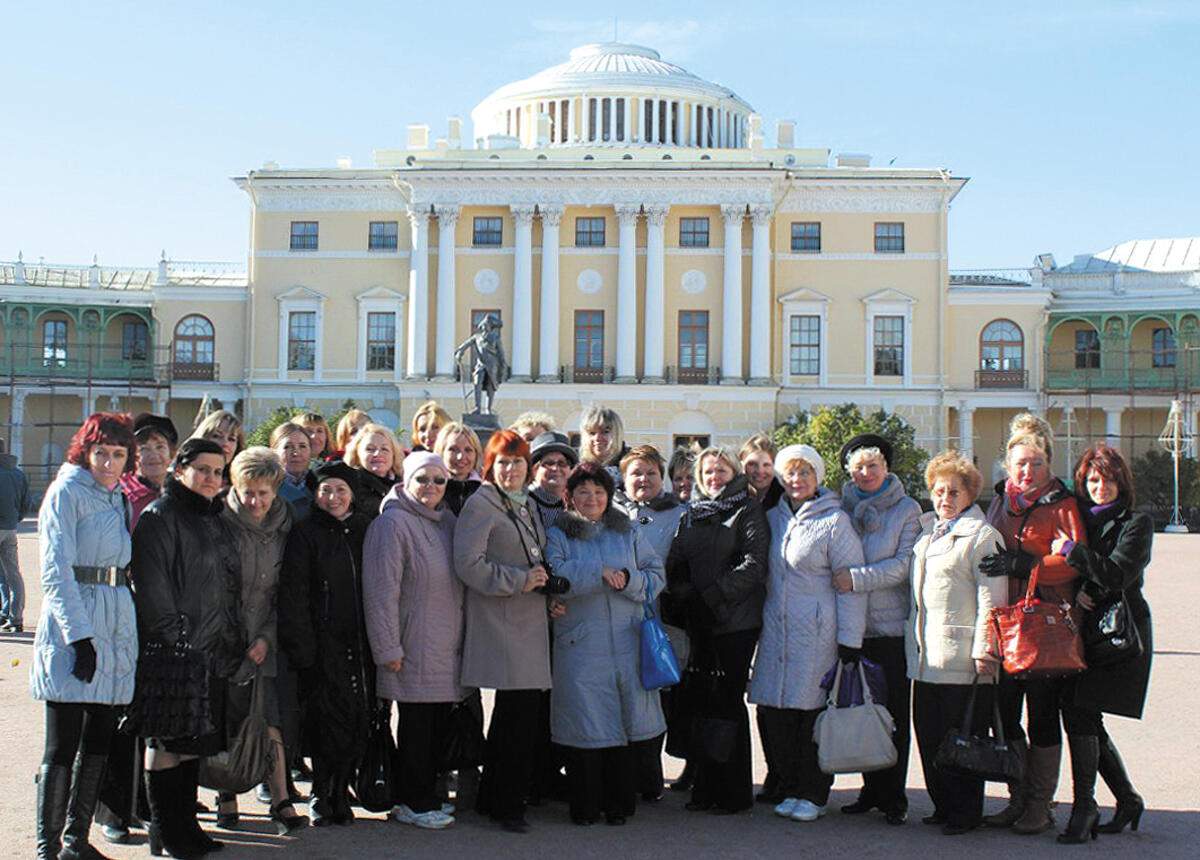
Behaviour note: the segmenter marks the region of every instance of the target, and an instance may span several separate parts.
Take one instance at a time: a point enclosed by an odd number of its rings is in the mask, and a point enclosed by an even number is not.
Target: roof
[[[186,286],[245,286],[248,282],[246,267],[239,263],[183,261],[165,261],[165,271],[160,271],[160,267],[116,267],[45,263],[29,264],[20,260],[13,262],[0,262],[0,285],[62,288],[148,291],[157,286],[175,285]]]
[[[1070,274],[1097,274],[1121,271],[1137,271],[1162,273],[1200,271],[1200,237],[1184,237],[1135,240],[1124,242],[1093,254],[1077,256],[1071,264],[1056,269],[1055,273]]]

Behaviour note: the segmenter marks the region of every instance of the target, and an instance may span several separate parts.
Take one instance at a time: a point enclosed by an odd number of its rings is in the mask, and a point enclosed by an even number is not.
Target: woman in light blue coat
[[[602,809],[608,824],[620,825],[635,811],[634,745],[657,738],[666,728],[657,693],[643,689],[639,672],[640,631],[646,605],[665,583],[662,561],[629,523],[628,517],[612,507],[614,484],[609,472],[598,463],[581,463],[567,481],[569,509],[548,532],[546,558],[554,574],[569,580],[571,588],[559,598],[567,604],[566,614],[554,621],[554,686],[551,697],[551,730],[553,741],[571,749],[567,773],[571,786],[571,816],[577,825],[596,822]]]
[[[129,528],[131,509],[119,486],[121,475],[134,467],[136,445],[129,416],[99,412],[89,417],[72,439],[66,461],[45,494],[38,521],[39,552],[44,598],[35,639],[30,681],[33,698],[46,701],[46,733],[44,755],[38,776],[37,857],[75,859],[94,856],[88,837],[119,707],[132,701],[138,646],[136,619],[128,578],[131,547]]]

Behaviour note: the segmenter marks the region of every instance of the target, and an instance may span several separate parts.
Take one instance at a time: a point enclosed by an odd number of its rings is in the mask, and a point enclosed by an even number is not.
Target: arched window
[[[175,378],[211,380],[214,376],[215,335],[213,325],[206,317],[199,315],[190,315],[180,320],[175,329],[173,359]]]
[[[43,366],[61,368],[67,366],[68,351],[67,334],[68,324],[66,319],[54,318],[43,321]]]
[[[1023,335],[1020,328],[1011,320],[1001,319],[990,323],[983,329],[980,342],[980,370],[1015,371],[1024,369],[1023,354]]]

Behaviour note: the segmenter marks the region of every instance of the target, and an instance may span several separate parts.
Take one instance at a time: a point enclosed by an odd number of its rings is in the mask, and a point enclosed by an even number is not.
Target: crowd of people
[[[894,722],[895,765],[866,773],[846,816],[879,812],[888,826],[906,823],[910,726],[934,810],[922,822],[953,836],[986,824],[1029,835],[1050,829],[1065,728],[1075,800],[1059,841],[1073,844],[1139,824],[1144,806],[1103,723],[1103,713],[1140,717],[1151,667],[1150,613],[1141,591],[1153,536],[1152,520],[1135,510],[1130,470],[1119,450],[1097,443],[1083,453],[1068,484],[1051,473],[1053,436],[1047,423],[1027,413],[1014,419],[1001,481],[986,512],[976,504],[984,481],[972,461],[952,450],[933,456],[923,474],[932,509],[925,513],[892,469],[893,444],[875,433],[847,439],[835,465],[849,476],[838,493],[825,485],[829,464],[814,448],[754,435],[736,452],[720,446],[666,452],[627,443],[620,415],[597,405],[583,414],[577,447],[544,413],[526,413],[485,441],[432,401],[415,412],[407,450],[391,429],[352,409],[333,426],[311,411],[273,429],[269,446],[248,446],[237,415],[213,411],[183,443],[166,416],[96,413],[81,425],[39,511],[38,526],[43,601],[31,672],[32,694],[45,703],[45,750],[37,781],[37,842],[39,858],[102,857],[89,837],[94,818],[110,842],[128,841],[130,828],[147,827],[151,853],[195,858],[223,847],[198,825],[202,771],[254,712],[269,726],[268,772],[257,790],[279,834],[354,823],[357,769],[382,713],[396,724],[391,818],[420,828],[445,829],[468,806],[512,832],[528,831],[527,805],[563,799],[575,824],[625,824],[639,805],[663,798],[662,750],[687,762],[671,789],[690,792],[686,810],[725,816],[767,802],[780,817],[803,823],[826,815],[834,776],[822,770],[813,728],[832,700],[831,669],[857,667]],[[1010,677],[1002,670],[989,613],[1022,597],[1033,575],[1041,598],[1089,610],[1122,592],[1145,647],[1131,660],[1053,678]],[[1007,737],[1028,739],[1023,772],[1003,809],[985,817],[983,780],[937,766],[938,746],[972,712],[972,731],[986,736],[996,702]],[[683,672],[679,685],[647,690],[640,674],[640,636],[646,617],[660,617]],[[144,694],[149,660],[183,652],[199,661],[199,676]],[[748,704],[754,703],[768,774],[755,794]],[[1093,791],[1099,774],[1118,799],[1114,816],[1101,826]],[[236,793],[216,794],[218,828],[240,827]],[[163,735],[138,728],[167,713],[190,730]],[[481,688],[495,693],[485,737]],[[294,781],[312,779],[306,811]]]

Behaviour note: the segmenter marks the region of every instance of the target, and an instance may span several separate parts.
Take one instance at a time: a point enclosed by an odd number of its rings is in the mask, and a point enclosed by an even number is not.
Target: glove
[[[980,563],[980,569],[987,577],[1007,576],[1022,579],[1029,579],[1036,560],[1035,556],[1020,550],[1004,550],[984,557]]]
[[[97,662],[97,654],[90,638],[87,638],[71,643],[75,653],[75,661],[70,673],[85,684],[90,684],[95,676]]]
[[[854,648],[846,645],[838,644],[837,649],[837,653],[839,661],[849,664],[853,664],[858,662],[862,655],[862,648]]]

